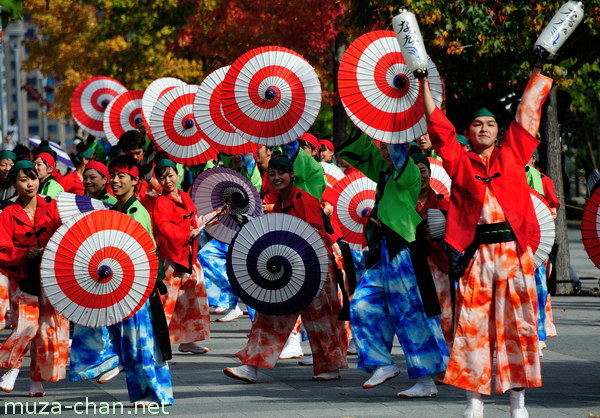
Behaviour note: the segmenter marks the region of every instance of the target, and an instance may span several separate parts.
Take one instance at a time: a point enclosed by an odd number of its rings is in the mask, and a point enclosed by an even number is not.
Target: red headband
[[[41,152],[43,153],[38,154],[36,158],[40,158],[44,160],[48,166],[54,168],[56,167],[56,163],[54,159],[50,154],[46,152]]]
[[[110,167],[110,171],[111,173],[116,172],[120,172],[128,174],[135,178],[139,178],[139,170],[138,168],[134,166],[128,167],[124,165],[120,166],[112,166]]]
[[[109,173],[108,169],[105,165],[100,162],[92,160],[86,164],[84,171],[84,173],[89,169],[93,169],[95,170],[103,176],[108,179],[109,177]]]
[[[332,151],[335,151],[335,149],[332,141],[325,139],[321,139],[320,142],[321,145],[326,147]]]

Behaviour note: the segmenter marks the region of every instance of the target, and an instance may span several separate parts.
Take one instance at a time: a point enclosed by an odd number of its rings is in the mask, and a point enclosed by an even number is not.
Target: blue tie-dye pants
[[[358,368],[371,372],[378,366],[395,364],[391,353],[394,335],[398,336],[406,358],[409,377],[414,379],[421,376],[438,374],[445,371],[449,356],[438,317],[427,317],[424,310],[408,249],[403,248],[390,262],[385,238],[381,246],[381,261],[365,272],[360,280],[350,305],[350,316],[353,336],[358,352]]]
[[[101,328],[95,328],[77,327],[74,333],[71,347],[69,376],[70,380],[92,379],[120,364],[124,367],[129,397],[132,402],[143,399],[151,400],[166,405],[173,404],[174,400],[170,372],[167,362],[162,361],[162,355],[155,340],[149,301],[147,301],[132,317],[112,326]]]
[[[546,270],[544,265],[542,263],[535,271],[535,276],[538,310],[537,308],[538,337],[539,341],[546,341],[547,337],[545,324],[546,320],[546,305],[548,297],[548,293],[546,277]]]

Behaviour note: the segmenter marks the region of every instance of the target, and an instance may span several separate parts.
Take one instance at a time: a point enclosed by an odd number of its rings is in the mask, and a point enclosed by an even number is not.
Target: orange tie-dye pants
[[[330,273],[323,289],[310,305],[299,313],[285,315],[267,315],[257,312],[251,328],[250,334],[246,347],[236,354],[243,364],[272,369],[275,365],[291,331],[297,329],[297,319],[300,314],[308,335],[313,357],[313,367],[315,375],[340,369],[347,368],[346,353],[348,340],[344,323],[338,320],[340,306],[337,294],[337,285],[330,264]]]
[[[31,359],[30,374],[31,379],[35,381],[47,382],[56,381],[65,378],[69,347],[69,321],[55,310],[44,295],[36,296],[17,290],[14,296],[14,301],[17,307],[16,320],[13,330],[6,340],[0,346],[0,369],[21,368],[26,349],[30,348]]]
[[[164,262],[165,278],[162,282],[166,285],[168,293],[161,296],[166,318],[168,324],[171,343],[189,343],[208,339],[210,335],[210,317],[204,278],[200,264],[196,261],[192,266],[192,273],[176,272],[173,263],[168,260]]]
[[[9,280],[7,276],[0,272],[0,329],[2,329],[2,324],[5,320],[10,307],[9,286]]]
[[[455,334],[451,355],[443,382],[465,389],[489,395],[491,390],[493,355],[496,350],[496,371],[495,392],[502,393],[513,388],[541,386],[541,367],[538,348],[537,309],[537,296],[532,253],[529,247],[525,253],[519,251],[517,241],[481,245],[471,261],[460,281],[456,297]],[[495,223],[507,220],[490,186],[488,186],[479,223]]]
[[[445,341],[449,351],[452,349],[452,345],[454,338],[453,309],[452,304],[450,284],[448,274],[443,272],[429,256],[428,261],[434,282],[440,306],[441,313],[439,317],[440,322]]]

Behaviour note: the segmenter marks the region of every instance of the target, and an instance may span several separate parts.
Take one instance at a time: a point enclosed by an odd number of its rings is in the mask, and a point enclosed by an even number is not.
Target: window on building
[[[37,125],[30,125],[29,128],[29,133],[31,136],[35,135],[39,135],[39,126]]]
[[[51,133],[56,134],[58,131],[58,126],[55,124],[49,124],[48,129],[50,134]]]
[[[39,115],[38,111],[36,110],[29,110],[28,113],[28,118],[31,119],[37,119]]]

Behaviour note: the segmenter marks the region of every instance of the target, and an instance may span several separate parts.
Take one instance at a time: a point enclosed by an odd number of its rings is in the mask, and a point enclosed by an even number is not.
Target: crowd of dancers
[[[109,153],[92,140],[77,141],[74,157],[77,169],[61,178],[53,149],[43,145],[31,152],[24,147],[0,152],[0,191],[3,202],[0,217],[0,321],[13,329],[0,346],[0,390],[11,393],[28,349],[31,355],[29,396],[44,396],[43,382],[94,379],[103,384],[124,371],[131,402],[174,404],[169,364],[172,343],[182,352],[202,354],[210,350],[201,343],[210,337],[210,309],[223,315],[217,321],[234,321],[243,315],[242,306],[228,279],[226,265],[228,244],[208,236],[202,228],[229,215],[227,205],[212,213],[199,213],[187,192],[195,175],[219,165],[229,167],[247,178],[262,196],[265,212],[294,215],[314,226],[325,242],[330,260],[328,278],[322,291],[305,309],[289,315],[268,315],[246,307],[253,322],[246,346],[236,354],[242,364],[222,370],[228,377],[255,384],[258,368],[272,369],[280,358],[300,358],[301,363],[313,366],[313,379],[321,381],[340,379],[340,370],[348,367],[347,355],[358,354],[358,368],[371,374],[362,386],[366,389],[381,385],[401,373],[390,352],[396,335],[402,347],[408,375],[416,383],[397,394],[398,398],[435,397],[438,384],[445,383],[466,390],[467,404],[464,417],[483,417],[483,396],[495,392],[509,392],[512,417],[527,417],[524,389],[542,386],[540,354],[546,339],[555,335],[546,283],[551,265],[534,266],[530,244],[535,216],[529,193],[531,186],[543,195],[555,213],[559,205],[548,177],[540,174],[534,166],[541,107],[552,83],[536,64],[512,124],[501,136],[496,115],[486,108],[477,109],[463,138],[433,101],[426,78],[421,84],[427,119],[427,133],[410,146],[378,143],[362,134],[338,146],[307,133],[283,147],[260,147],[256,152],[242,155],[220,155],[217,160],[188,168],[174,162],[147,139],[143,128],[125,133]],[[152,295],[133,316],[115,325],[98,329],[73,325],[52,307],[40,286],[40,261],[45,245],[61,223],[55,199],[63,191],[84,195],[112,204],[112,209],[134,217],[154,238],[160,255],[161,273]],[[363,219],[368,244],[363,251],[353,251],[351,260],[342,255],[343,238],[333,216],[322,165],[318,161],[342,167],[346,175],[357,170],[378,184],[375,205]],[[441,161],[453,183],[449,200],[431,190],[429,156]],[[425,220],[431,207],[447,212],[445,240],[434,240],[428,235]],[[356,286],[337,278],[351,267],[357,276]],[[308,338],[312,356],[305,356],[300,345],[303,333]]]

